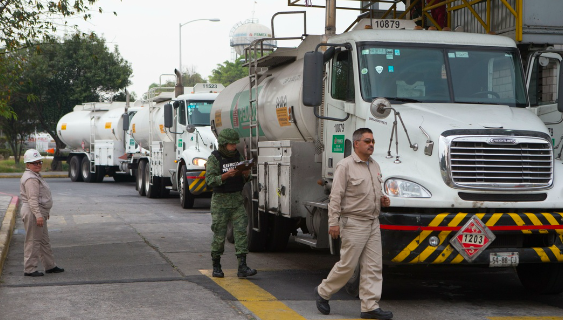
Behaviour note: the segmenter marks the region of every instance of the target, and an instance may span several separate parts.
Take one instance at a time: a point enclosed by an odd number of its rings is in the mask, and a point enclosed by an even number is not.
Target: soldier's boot
[[[240,278],[244,278],[250,276],[256,275],[258,270],[249,268],[246,263],[246,255],[244,254],[239,254],[241,255],[237,255],[238,261],[238,269],[237,276]]]
[[[221,267],[220,261],[220,257],[216,257],[218,258],[212,258],[213,264],[213,268],[212,277],[224,278],[224,274]]]

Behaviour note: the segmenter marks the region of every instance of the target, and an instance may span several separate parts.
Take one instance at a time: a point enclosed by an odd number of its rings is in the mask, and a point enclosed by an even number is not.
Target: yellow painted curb
[[[19,201],[18,197],[14,196],[12,198],[5,215],[0,230],[0,276],[2,273],[3,267],[9,248],[11,238],[15,224],[18,207]]]

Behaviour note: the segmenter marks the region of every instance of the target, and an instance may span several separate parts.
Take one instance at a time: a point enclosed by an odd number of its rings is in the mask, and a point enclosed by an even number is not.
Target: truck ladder
[[[149,98],[149,147],[148,145],[149,155],[147,164],[149,167],[149,176],[147,177],[149,180],[149,184],[153,184],[153,165],[151,165],[151,161],[152,161],[154,157],[153,146],[153,124],[154,120],[153,117],[153,113],[155,108],[155,104],[154,99],[156,95],[156,89],[152,88],[149,92],[148,96]],[[145,173],[140,173],[143,174]]]
[[[306,33],[306,11],[293,11],[291,12],[279,12],[272,17],[271,22],[272,37],[254,40],[249,46],[245,48],[246,61],[248,61],[249,75],[249,107],[251,112],[249,130],[249,152],[250,158],[258,158],[259,128],[259,111],[258,104],[260,77],[259,71],[262,69],[258,62],[264,55],[264,41],[287,40],[302,40]],[[304,14],[304,33],[299,37],[284,37],[276,38],[274,34],[274,18],[280,14]],[[258,165],[254,165],[251,170],[251,207],[252,217],[250,221],[251,228],[256,232],[260,232],[261,221],[259,213],[254,217],[254,213],[260,211],[259,206],[255,212],[255,208],[259,203],[258,197],[259,193],[257,180],[258,178]],[[263,210],[266,214],[269,211],[265,205]],[[266,49],[266,51],[273,51],[273,49]]]
[[[92,104],[92,115],[90,118],[90,134],[89,139],[90,147],[89,151],[90,171],[92,173],[96,173],[95,158],[95,151],[96,129],[96,120],[95,122],[96,114],[96,108],[95,104]]]

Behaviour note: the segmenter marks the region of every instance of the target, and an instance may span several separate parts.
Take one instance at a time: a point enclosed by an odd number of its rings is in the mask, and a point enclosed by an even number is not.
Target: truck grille
[[[523,137],[512,137],[508,138],[498,137],[465,137],[451,140],[449,155],[449,167],[451,180],[455,186],[478,189],[526,189],[543,188],[551,186],[553,177],[553,151],[550,143],[543,139]]]

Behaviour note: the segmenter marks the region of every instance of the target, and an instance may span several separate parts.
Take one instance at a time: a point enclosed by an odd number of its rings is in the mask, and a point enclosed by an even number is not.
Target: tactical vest
[[[243,175],[239,175],[226,179],[222,185],[217,187],[213,187],[213,192],[222,193],[230,193],[239,192],[243,190],[245,184]],[[221,169],[221,173],[224,173],[235,167],[237,163],[241,161],[239,151],[236,152],[235,156],[228,158],[222,156],[218,150],[212,152],[218,161]]]

